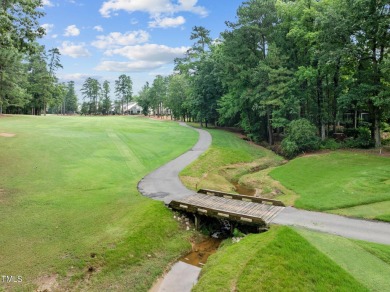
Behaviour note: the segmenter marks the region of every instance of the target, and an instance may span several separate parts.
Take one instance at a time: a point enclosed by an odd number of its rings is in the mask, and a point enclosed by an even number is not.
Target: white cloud
[[[143,30],[139,30],[137,31],[127,32],[123,34],[119,32],[113,32],[107,35],[102,35],[98,36],[96,41],[92,42],[92,45],[100,49],[115,48],[119,46],[125,46],[139,44],[144,43],[148,41],[150,36],[149,33]]]
[[[70,57],[74,58],[85,57],[90,56],[90,54],[84,43],[76,44],[75,44],[72,42],[64,41],[59,49],[62,55],[70,56]]]
[[[53,30],[54,26],[54,24],[50,24],[47,23],[43,24],[40,26],[45,29],[46,34],[48,34]]]
[[[177,57],[183,57],[186,52],[190,48],[186,47],[178,47],[174,48],[163,45],[151,44],[147,44],[143,45],[127,46],[120,48],[107,50],[105,53],[106,56],[112,56],[119,55],[130,60],[126,62],[110,61],[103,61],[94,69],[100,71],[125,72],[145,72],[162,67],[167,64],[171,63]]]
[[[108,56],[119,55],[125,57],[131,60],[139,60],[153,62],[159,62],[165,64],[171,62],[178,57],[183,57],[189,48],[187,47],[178,47],[174,48],[163,45],[151,44],[144,44],[146,45],[126,46],[122,48],[107,50],[104,54]]]
[[[208,12],[204,7],[200,6],[196,6],[198,0],[178,0],[178,4],[171,0],[110,0],[104,2],[99,11],[103,17],[110,17],[112,12],[123,10],[130,13],[138,11],[145,12],[154,17],[164,14],[172,14],[185,11],[194,13],[199,15],[203,17],[207,16]]]
[[[53,7],[55,5],[49,0],[43,0],[42,3],[43,6]]]
[[[60,73],[59,78],[60,80],[65,82],[69,81],[73,81],[77,82],[82,81],[86,79],[91,76],[91,75],[80,73],[73,73],[71,74],[65,74],[61,75]]]
[[[138,61],[123,62],[111,61],[103,61],[95,68],[94,69],[98,71],[122,72],[143,72],[147,71],[161,67],[165,63],[160,62]]]
[[[76,25],[71,25],[69,26],[65,29],[64,37],[65,36],[78,36],[80,34],[80,30],[78,29]]]
[[[179,16],[175,18],[166,17],[164,18],[156,17],[154,21],[149,22],[149,27],[156,28],[160,28],[177,27],[184,24],[186,20],[185,19],[184,17],[180,16]]]
[[[102,26],[98,25],[97,25],[93,27],[93,29],[99,32],[103,32],[104,31]]]

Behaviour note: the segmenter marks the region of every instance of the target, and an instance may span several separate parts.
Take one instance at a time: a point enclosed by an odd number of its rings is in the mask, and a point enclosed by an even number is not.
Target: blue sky
[[[46,28],[47,35],[39,41],[49,49],[55,47],[59,48],[62,55],[61,61],[64,68],[59,70],[57,74],[61,81],[66,82],[72,80],[76,82],[77,91],[88,76],[96,78],[101,82],[107,80],[111,82],[112,92],[115,80],[121,74],[129,75],[133,81],[133,90],[135,95],[147,81],[151,82],[157,74],[166,75],[172,73],[174,57],[183,57],[183,53],[194,43],[189,38],[193,26],[203,26],[210,30],[212,38],[217,38],[222,31],[226,29],[225,20],[234,21],[237,8],[243,2],[238,0],[199,0],[56,0],[43,0],[46,15],[40,19],[41,25]]]

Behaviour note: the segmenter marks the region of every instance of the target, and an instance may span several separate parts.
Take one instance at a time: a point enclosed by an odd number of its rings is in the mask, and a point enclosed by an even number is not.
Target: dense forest
[[[137,99],[146,114],[151,109],[158,114],[165,108],[169,108],[175,118],[198,121],[205,125],[209,123],[221,126],[239,126],[254,140],[265,140],[271,145],[275,143],[275,139],[285,138],[282,144],[287,153],[293,154],[306,149],[315,148],[320,142],[332,137],[343,139],[350,136],[350,146],[367,147],[381,145],[381,130],[389,130],[388,124],[390,113],[390,62],[389,55],[390,33],[390,3],[383,0],[299,0],[293,1],[271,0],[250,0],[243,3],[239,8],[235,22],[226,22],[227,27],[218,40],[211,40],[209,31],[203,27],[194,27],[190,39],[195,42],[184,58],[175,60],[175,73],[167,77],[157,76],[152,84],[145,84]]]
[[[314,149],[331,138],[338,140],[346,140],[349,147],[378,147],[389,140],[382,132],[390,132],[390,62],[389,55],[390,33],[390,3],[384,0],[251,0],[241,3],[235,21],[226,21],[226,29],[218,39],[211,39],[209,29],[195,25],[190,36],[194,43],[183,58],[176,59],[174,73],[169,76],[157,76],[151,84],[146,83],[135,98],[143,109],[143,114],[170,115],[176,119],[199,122],[203,125],[231,126],[240,127],[253,141],[267,141],[268,145],[282,144],[285,154],[292,156],[305,150]],[[37,20],[43,16],[42,1],[1,1],[0,42],[0,113],[21,113],[25,114],[68,113],[98,114],[123,113],[125,104],[133,99],[131,78],[123,73],[115,82],[116,101],[110,101],[110,83],[106,81],[101,84],[94,78],[86,79],[82,88],[83,104],[79,108],[74,82],[60,83],[55,73],[61,67],[59,50],[55,48],[47,50],[35,41],[46,33]]]

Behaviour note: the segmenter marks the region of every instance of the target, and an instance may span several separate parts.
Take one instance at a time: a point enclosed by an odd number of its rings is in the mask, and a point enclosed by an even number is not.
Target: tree
[[[146,83],[142,88],[137,98],[137,102],[142,108],[142,112],[145,116],[149,114],[150,104],[151,104],[150,95],[150,87],[148,82],[146,82]]]
[[[278,27],[278,19],[275,4],[276,1],[269,1],[251,0],[243,3],[239,8],[237,12],[237,23],[227,22],[228,30],[222,33],[222,42],[220,51],[221,67],[220,79],[226,93],[219,104],[220,106],[219,112],[221,116],[219,120],[221,124],[238,125],[242,127],[245,132],[249,133],[254,140],[264,139],[268,136],[272,144],[272,108],[270,103],[267,104],[268,95],[267,88],[269,81],[268,75],[269,71],[266,64],[269,50],[275,38],[275,32]]]
[[[3,112],[3,108],[13,107],[21,109],[27,105],[31,97],[31,95],[26,91],[27,83],[27,71],[26,66],[22,64],[22,55],[14,49],[6,49],[0,48],[0,114],[4,113]]]
[[[2,0],[0,7],[0,13],[1,17],[0,24],[0,43],[2,48],[12,48],[21,53],[26,53],[30,54],[36,52],[36,46],[34,42],[36,39],[41,37],[45,34],[45,30],[41,27],[40,27],[38,19],[44,15],[44,12],[37,9],[42,7],[42,1],[38,0],[29,1],[15,0]]]
[[[149,104],[152,109],[157,116],[162,116],[167,94],[167,79],[160,75],[157,75],[154,80],[151,87],[150,88],[148,95],[150,102]]]
[[[46,60],[46,56],[43,45],[36,49],[36,53],[30,56],[28,68],[29,72],[28,81],[29,79],[29,87],[28,92],[32,95],[33,99],[31,105],[33,114],[41,114],[41,110],[46,115],[48,105],[52,101],[53,95],[55,91],[55,79],[52,74],[48,70]]]
[[[59,68],[63,68],[62,64],[60,62],[60,52],[58,48],[53,48],[48,51],[49,64],[48,62],[48,65],[50,74],[55,75],[55,71]]]
[[[107,115],[109,114],[111,109],[110,90],[110,82],[106,80],[103,82],[102,91],[103,98],[102,103],[102,114]]]
[[[86,79],[86,80],[83,84],[81,91],[83,95],[83,99],[85,100],[86,98],[89,99],[89,108],[88,113],[91,114],[97,114],[99,100],[101,89],[100,82],[96,79],[90,77]]]
[[[201,54],[205,52],[206,51],[206,47],[211,45],[212,40],[209,35],[210,35],[210,31],[205,28],[202,26],[196,26],[192,28],[192,32],[190,38],[190,40],[196,40],[196,43],[192,46],[191,51],[200,53]]]
[[[374,0],[364,0],[350,1],[345,1],[345,8],[350,10],[347,21],[354,26],[351,37],[354,41],[354,47],[350,52],[352,58],[355,58],[357,66],[354,76],[357,82],[355,84],[364,97],[370,116],[371,128],[371,135],[375,142],[376,147],[381,146],[380,124],[382,119],[386,116],[390,108],[390,103],[389,98],[390,92],[390,88],[389,84],[385,82],[386,76],[383,71],[386,67],[386,61],[389,55],[390,37],[390,7],[388,1]]]
[[[23,1],[11,0],[9,1],[2,1],[0,7],[0,83],[1,88],[0,99],[0,115],[3,111],[3,105],[13,105],[19,107],[23,107],[26,103],[26,99],[28,99],[28,94],[26,94],[26,88],[21,87],[22,82],[19,80],[23,75],[19,69],[22,67],[20,63],[24,54],[30,54],[35,52],[37,47],[34,42],[37,38],[42,37],[44,33],[44,29],[39,26],[38,19],[43,16],[43,12],[36,10],[43,5],[40,1]],[[14,100],[10,102],[9,98]]]
[[[206,128],[209,123],[215,124],[218,119],[217,104],[218,99],[223,95],[223,88],[218,76],[216,60],[214,59],[212,54],[206,55],[205,53],[198,65],[198,68],[191,81],[192,85],[193,109],[196,117],[200,122],[202,127],[204,121]]]
[[[166,103],[167,107],[171,109],[173,118],[178,119],[182,118],[184,121],[188,115],[188,110],[189,110],[186,106],[186,101],[190,95],[190,85],[185,75],[181,74],[175,74],[170,76],[168,82],[167,95],[167,99]]]
[[[127,75],[123,74],[119,76],[118,80],[115,81],[115,92],[121,102],[122,107],[121,112],[123,116],[124,112],[124,102],[126,102],[127,106],[127,110],[129,102],[132,100],[132,81],[130,77],[131,76],[125,76]]]
[[[78,111],[78,101],[77,96],[75,92],[75,85],[74,81],[69,81],[66,86],[65,92],[66,92],[63,103],[63,114],[72,113],[74,113]]]

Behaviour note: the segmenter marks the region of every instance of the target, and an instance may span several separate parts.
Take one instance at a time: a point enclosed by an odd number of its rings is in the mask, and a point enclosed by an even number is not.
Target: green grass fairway
[[[295,202],[295,207],[323,211],[344,208],[349,208],[362,205],[368,205],[353,213],[356,215],[362,214],[366,217],[373,217],[368,210],[370,204],[383,202],[386,206],[390,200],[390,158],[358,153],[354,153],[343,151],[338,151],[325,154],[307,156],[298,158],[291,161],[287,164],[272,171],[270,175],[287,187],[297,193],[301,197]],[[382,211],[379,215],[385,218],[389,218],[390,210],[384,211],[382,207]]]
[[[217,254],[210,257],[208,262],[202,272],[200,280],[193,291],[367,291],[367,289],[346,271],[317,249],[295,231],[286,227],[274,227],[269,231],[262,234],[248,236],[238,243],[234,244],[225,244]]]
[[[48,282],[46,275],[56,278],[52,284],[62,288],[95,290],[99,291],[112,289],[128,291],[128,289],[146,291],[169,263],[190,247],[187,241],[188,232],[180,231],[170,212],[162,204],[139,195],[136,186],[138,181],[152,170],[178,156],[196,143],[198,135],[194,130],[169,122],[159,122],[142,118],[120,117],[71,117],[49,116],[45,117],[15,116],[0,119],[0,133],[14,133],[15,138],[0,137],[0,271],[2,275],[19,275],[24,278],[21,284],[0,285],[0,289],[23,289],[32,290]]]

